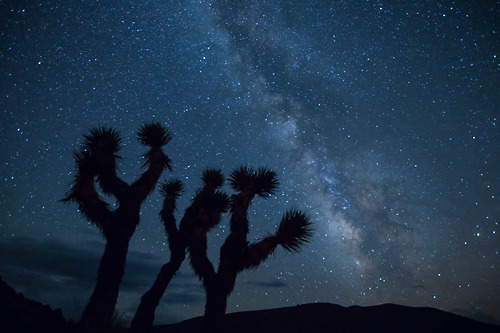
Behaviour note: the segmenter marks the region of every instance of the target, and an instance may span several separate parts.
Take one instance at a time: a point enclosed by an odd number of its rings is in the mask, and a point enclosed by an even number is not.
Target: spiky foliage
[[[308,242],[312,234],[312,225],[307,216],[299,210],[292,210],[287,212],[286,212],[281,221],[275,236],[278,243],[288,252],[298,252],[300,248],[304,243]]]
[[[146,146],[159,148],[169,143],[172,139],[172,135],[170,131],[157,122],[153,122],[151,123],[145,124],[141,126],[138,132],[138,139],[140,143]]]
[[[256,184],[257,192],[256,194],[262,197],[266,197],[274,194],[279,185],[279,182],[274,171],[263,168],[259,168],[256,173]]]
[[[207,192],[201,191],[198,195],[197,199],[199,203],[200,207],[205,214],[206,218],[203,218],[199,220],[200,225],[199,226],[205,233],[211,230],[220,223],[221,219],[221,214],[227,212],[230,204],[230,200],[229,196],[225,193],[220,191],[211,192]]]
[[[84,192],[91,190],[88,185],[90,180],[93,188],[93,182],[94,178],[97,173],[97,169],[95,165],[94,161],[88,151],[78,151],[73,154],[75,162],[75,176],[73,182],[72,189],[66,193],[65,197],[60,201],[66,202],[73,201],[77,201],[79,196],[82,196]],[[89,193],[88,195],[93,195],[93,193]]]
[[[216,189],[221,187],[223,185],[224,181],[224,177],[220,169],[208,169],[203,172],[202,176],[202,180],[205,185],[205,186]]]
[[[89,151],[84,150],[78,151],[73,154],[75,162],[76,171],[75,180],[79,177],[83,175],[88,175],[93,176],[97,175],[99,168],[95,158],[94,159],[92,155]]]
[[[253,183],[255,171],[251,168],[246,166],[242,166],[233,170],[230,175],[229,179],[231,186],[235,191],[240,192],[245,191],[251,188]]]
[[[162,163],[163,168],[161,169],[167,169],[171,171],[172,169],[171,165],[170,164],[171,160],[166,154],[165,155],[161,149],[152,147],[147,153],[146,153],[141,156],[145,159],[144,160],[143,167],[148,167],[154,163],[154,161],[159,161],[161,165]]]
[[[161,185],[160,189],[160,193],[164,196],[169,196],[173,197],[178,198],[180,197],[184,189],[184,186],[181,180],[175,179],[177,180],[172,180],[166,181]]]
[[[90,130],[90,134],[84,136],[84,141],[83,146],[84,150],[87,150],[94,154],[100,155],[103,154],[111,155],[115,157],[119,157],[116,155],[121,148],[122,139],[119,134],[116,130],[112,128],[102,127],[95,127]]]
[[[141,126],[138,132],[138,139],[141,144],[152,148],[142,156],[145,160],[144,167],[148,167],[155,161],[159,161],[163,165],[164,169],[172,170],[170,164],[171,160],[169,158],[160,148],[165,145],[171,141],[172,135],[169,130],[164,127],[158,122],[153,122]]]
[[[199,219],[197,228],[202,232],[208,232],[220,223],[221,214],[227,212],[230,202],[229,196],[226,193],[216,190],[224,184],[224,177],[220,169],[205,169],[201,177],[204,185],[202,189],[197,192],[195,201],[202,211],[206,213],[204,217]]]
[[[79,210],[88,221],[97,226],[100,231],[104,234],[107,232],[107,222],[110,216],[109,204],[102,199],[95,188],[94,180],[98,170],[98,167],[92,155],[87,151],[74,152],[76,172],[71,190],[67,192],[65,197],[60,201],[65,202],[77,202]]]
[[[175,220],[174,213],[176,209],[176,200],[181,196],[183,189],[183,185],[181,181],[177,179],[173,180],[170,180],[163,183],[160,188],[160,194],[164,195],[163,207],[160,213],[161,220],[164,226],[166,234],[169,238],[169,244],[172,251],[173,242],[177,241],[177,237],[178,231]]]
[[[84,135],[84,140],[82,148],[82,152],[87,152],[91,157],[93,165],[96,167],[96,173],[97,179],[101,188],[104,193],[119,196],[118,192],[122,191],[123,188],[116,176],[117,164],[117,160],[121,158],[118,153],[121,148],[122,139],[119,134],[114,128],[100,127],[96,127],[91,129],[89,134]]]
[[[253,195],[257,195],[265,198],[273,194],[279,185],[275,172],[265,168],[259,168],[257,171],[249,167],[244,166],[234,169],[230,176],[230,183],[233,189],[238,192],[249,192]]]

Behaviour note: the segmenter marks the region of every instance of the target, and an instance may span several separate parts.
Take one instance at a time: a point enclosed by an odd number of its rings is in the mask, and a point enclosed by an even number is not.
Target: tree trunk
[[[227,306],[227,300],[234,287],[238,272],[230,256],[234,256],[234,254],[238,252],[231,253],[228,251],[221,250],[221,259],[217,274],[211,279],[207,280],[205,285],[206,291],[205,322],[207,332],[213,333],[218,332],[224,332],[224,318]],[[222,247],[224,248],[227,243]]]
[[[81,324],[84,331],[100,332],[108,329],[111,323],[119,293],[119,289],[124,273],[129,242],[129,237],[117,237],[118,239],[111,238],[107,240],[105,250],[100,262],[96,286],[85,309],[81,319]]]
[[[171,280],[181,265],[184,258],[179,258],[176,260],[171,260],[168,264],[163,265],[152,287],[142,296],[141,301],[133,320],[131,324],[131,332],[144,333],[150,332],[151,328],[152,328],[155,316],[155,311]]]
[[[205,322],[205,332],[210,333],[224,332],[224,319],[227,303],[227,296],[223,289],[220,285],[216,287],[207,289],[206,294],[206,302],[204,318]]]

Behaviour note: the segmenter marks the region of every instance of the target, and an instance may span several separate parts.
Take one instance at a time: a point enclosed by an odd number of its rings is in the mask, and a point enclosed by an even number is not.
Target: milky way
[[[229,302],[229,311],[260,309],[321,301],[349,305],[369,305],[389,302],[415,306],[431,306],[489,321],[500,322],[500,261],[497,229],[500,218],[500,134],[498,124],[500,104],[500,70],[498,32],[500,3],[364,1],[314,2],[278,1],[181,1],[175,4],[160,1],[87,3],[76,1],[34,3],[28,6],[3,4],[0,63],[2,84],[0,136],[2,181],[0,189],[0,274],[10,284],[29,297],[62,309],[66,317],[77,319],[91,292],[104,241],[96,229],[81,217],[75,206],[60,203],[74,175],[72,154],[89,128],[99,125],[115,126],[125,138],[120,169],[123,179],[130,181],[140,172],[142,151],[134,137],[139,125],[155,119],[170,128],[175,138],[166,148],[175,168],[171,176],[183,179],[188,190],[181,199],[181,207],[186,207],[200,182],[199,177],[206,167],[219,167],[228,175],[236,165],[267,166],[277,172],[281,185],[278,192],[267,200],[255,199],[249,214],[252,240],[270,233],[288,208],[300,208],[310,216],[315,228],[314,238],[295,256],[280,250],[257,269],[241,274]],[[144,205],[140,224],[133,239],[118,309],[128,320],[169,254],[157,215],[162,202],[157,192]],[[156,323],[171,322],[203,314],[204,292],[187,263],[182,266],[159,307]],[[227,218],[211,236],[213,260],[227,232]]]

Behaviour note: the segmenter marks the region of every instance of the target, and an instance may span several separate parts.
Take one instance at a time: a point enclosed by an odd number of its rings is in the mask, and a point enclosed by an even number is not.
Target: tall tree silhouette
[[[196,194],[191,204],[187,209],[177,228],[174,213],[176,209],[176,200],[182,192],[182,183],[178,180],[174,180],[164,183],[161,188],[161,192],[164,196],[163,207],[160,213],[161,220],[168,238],[170,253],[170,261],[163,265],[152,287],[142,296],[140,304],[131,325],[131,331],[136,332],[148,332],[152,327],[154,319],[154,313],[173,276],[180,267],[186,256],[186,249],[193,237],[193,231],[200,230],[206,233],[220,222],[222,213],[226,212],[229,206],[229,197],[224,193],[218,190],[222,185],[224,180],[220,170],[208,169],[202,174],[203,186]]]
[[[120,286],[124,273],[127,254],[130,240],[139,222],[139,214],[141,205],[154,188],[160,176],[166,168],[170,169],[170,160],[161,148],[171,140],[171,133],[159,123],[149,123],[140,127],[138,133],[138,141],[150,149],[143,155],[145,170],[138,179],[129,185],[117,176],[117,166],[118,154],[122,140],[117,131],[111,128],[100,127],[92,129],[85,139],[81,150],[75,153],[76,174],[71,189],[63,200],[67,202],[73,201],[77,203],[80,211],[89,221],[97,226],[106,239],[106,246],[99,266],[96,286],[84,311],[81,320],[81,325],[84,330],[95,332],[105,331],[110,323],[115,309]],[[104,195],[112,195],[116,200],[117,205],[116,209],[112,209],[108,203],[102,198],[97,189],[97,184]]]
[[[302,244],[308,241],[312,231],[311,224],[305,214],[296,210],[289,210],[283,217],[276,232],[257,242],[249,243],[247,237],[249,230],[249,222],[247,216],[248,208],[255,195],[266,198],[273,194],[278,186],[278,182],[274,172],[263,168],[256,170],[242,166],[233,171],[230,178],[231,186],[237,193],[232,196],[231,205],[230,232],[220,250],[219,264],[217,272],[207,255],[207,229],[202,225],[195,225],[195,231],[188,247],[191,265],[202,282],[206,293],[205,317],[207,329],[212,332],[219,332],[223,330],[223,323],[228,297],[234,288],[237,274],[246,269],[256,267],[273,253],[279,244],[288,252],[297,252]]]

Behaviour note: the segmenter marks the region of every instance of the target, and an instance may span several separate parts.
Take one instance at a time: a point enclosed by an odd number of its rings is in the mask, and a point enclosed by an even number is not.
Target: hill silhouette
[[[415,332],[435,333],[440,332],[485,332],[500,332],[500,326],[490,325],[447,312],[431,308],[422,307],[420,308],[391,304],[364,307],[358,306],[345,307],[328,303],[312,303],[292,307],[232,313],[226,314],[225,325],[226,332],[248,333],[252,332],[267,333],[275,333],[284,332],[288,333],[331,332],[339,333],[378,332],[404,332],[408,333]],[[198,317],[175,324],[156,326],[152,332],[156,333],[179,333],[202,332],[203,318]]]
[[[500,333],[500,326],[487,324],[443,311],[431,308],[418,308],[392,304],[365,307],[357,306],[345,307],[328,303],[313,303],[289,307],[264,310],[230,313],[226,315],[225,324],[226,332],[247,333],[245,332],[274,333],[284,332],[288,333],[331,332],[341,333],[374,332],[424,332],[428,333],[439,332],[449,332]],[[28,299],[8,285],[0,278],[0,332],[17,333],[45,333],[72,332],[73,325],[65,320],[60,309],[52,310],[50,306]],[[154,326],[152,333],[181,333],[202,332],[203,317],[197,317],[174,324]]]
[[[70,325],[65,320],[60,309],[52,310],[49,305],[42,305],[41,303],[25,298],[22,293],[18,293],[4,281],[0,278],[0,332],[13,333],[44,333],[63,332],[67,330]]]

